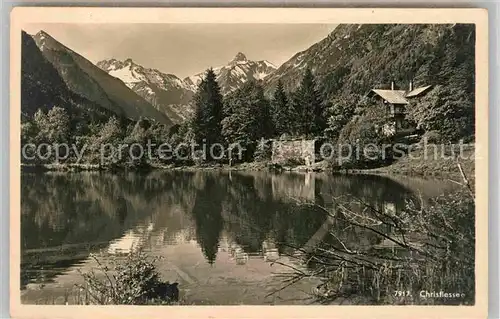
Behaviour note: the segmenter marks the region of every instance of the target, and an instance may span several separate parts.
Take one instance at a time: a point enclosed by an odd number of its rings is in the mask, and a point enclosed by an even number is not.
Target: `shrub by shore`
[[[179,304],[179,291],[176,283],[163,282],[155,265],[159,258],[149,256],[141,252],[132,252],[122,256],[116,257],[106,264],[102,263],[97,256],[91,254],[91,258],[97,263],[96,269],[82,274],[85,283],[77,285],[78,290],[78,294],[76,299],[78,304],[97,305],[168,305]]]

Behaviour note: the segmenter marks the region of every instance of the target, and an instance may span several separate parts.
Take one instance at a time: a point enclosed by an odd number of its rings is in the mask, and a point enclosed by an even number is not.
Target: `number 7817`
[[[394,296],[397,297],[404,297],[411,296],[411,292],[409,291],[396,290],[394,293]]]

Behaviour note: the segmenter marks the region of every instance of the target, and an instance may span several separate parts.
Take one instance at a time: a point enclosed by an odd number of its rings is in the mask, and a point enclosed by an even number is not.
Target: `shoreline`
[[[233,166],[223,165],[189,166],[180,166],[166,165],[164,166],[154,165],[143,167],[127,167],[123,166],[113,167],[103,167],[98,165],[88,164],[39,164],[35,165],[27,164],[21,164],[21,172],[32,173],[43,173],[56,172],[67,173],[90,172],[105,172],[109,173],[128,172],[173,171],[185,171],[189,172],[204,171],[233,172],[259,172],[266,171],[270,173],[325,173],[333,175],[367,175],[390,176],[433,178],[442,178],[461,177],[457,167],[453,166],[445,170],[423,170],[413,169],[401,170],[391,165],[377,168],[365,169],[331,169],[322,165],[317,165],[310,168],[303,166],[277,166],[276,164],[260,162],[252,162],[248,163],[238,164]],[[474,171],[474,167],[465,169],[469,175],[473,175]]]
[[[408,154],[387,165],[373,168],[332,167],[326,159],[308,166],[304,165],[285,165],[274,163],[269,160],[238,163],[231,165],[218,163],[209,163],[197,165],[188,162],[184,165],[174,164],[148,163],[141,166],[130,166],[126,164],[115,164],[103,166],[98,164],[80,163],[27,164],[21,163],[21,172],[74,172],[93,171],[114,173],[119,172],[147,172],[160,170],[181,171],[220,171],[224,172],[237,171],[253,172],[258,171],[266,171],[274,173],[289,172],[305,173],[314,172],[332,174],[355,175],[403,176],[430,178],[462,178],[460,171],[457,164],[460,163],[466,176],[474,179],[475,169],[476,145],[469,145],[464,150],[464,156],[459,162],[454,152],[456,144],[447,145],[442,151],[441,157],[435,157],[435,159],[426,159],[428,153],[435,154],[435,144],[423,145],[416,144],[417,147],[412,149]]]

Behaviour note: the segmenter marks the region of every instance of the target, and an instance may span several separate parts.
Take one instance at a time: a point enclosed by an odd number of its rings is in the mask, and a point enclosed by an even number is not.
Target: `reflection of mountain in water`
[[[148,226],[145,225],[141,227],[127,231],[124,236],[118,239],[111,242],[107,249],[107,253],[112,254],[121,254],[125,253],[135,252],[141,249],[149,238],[154,226],[151,222]]]
[[[21,263],[23,284],[32,279],[42,274],[51,277],[55,276],[54,270],[83,261],[89,253],[105,246],[112,240],[121,237],[125,230],[130,229],[146,218],[147,214],[140,213],[136,208],[141,207],[147,211],[147,198],[135,196],[128,188],[121,185],[138,185],[144,181],[139,178],[130,178],[130,176],[108,176],[104,178],[98,174],[22,174],[21,188],[21,238],[22,252]]]
[[[237,264],[253,256],[273,260],[285,252],[291,253],[297,248],[308,247],[313,248],[321,242],[329,231],[342,228],[342,220],[332,222],[322,210],[311,205],[298,205],[298,201],[313,202],[329,209],[334,209],[334,198],[349,194],[360,198],[371,205],[396,213],[404,207],[405,200],[413,196],[411,191],[390,179],[372,176],[333,176],[309,174],[289,174],[273,175],[265,173],[177,172],[156,171],[147,175],[133,174],[118,175],[90,173],[58,174],[22,174],[22,271],[23,283],[35,280],[43,275],[46,280],[69,267],[85,260],[90,252],[105,248],[107,252],[113,253],[150,245],[175,245],[196,240],[208,263],[215,263],[222,235],[228,239]],[[373,240],[361,233],[344,231],[342,237],[348,240],[372,244]],[[352,210],[361,210],[346,199]]]

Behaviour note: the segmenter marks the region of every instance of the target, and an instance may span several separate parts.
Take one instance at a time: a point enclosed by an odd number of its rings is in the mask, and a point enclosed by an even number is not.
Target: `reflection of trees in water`
[[[323,241],[322,246],[338,249],[344,249],[339,241],[348,243],[350,248],[355,250],[372,247],[382,241],[382,237],[371,231],[358,227],[352,227],[351,220],[355,215],[356,222],[365,223],[370,223],[380,218],[380,213],[388,215],[384,218],[393,215],[398,215],[406,206],[409,200],[416,200],[415,194],[407,188],[390,179],[378,176],[370,176],[358,175],[348,176],[338,175],[328,179],[321,174],[317,181],[323,202],[322,206],[333,212],[337,212],[329,234]],[[389,234],[393,231],[389,224],[382,224],[373,227],[384,233]],[[347,219],[345,215],[339,213],[341,207],[350,211],[354,214]]]
[[[198,184],[199,187],[196,193],[194,206],[191,212],[194,218],[196,227],[196,238],[208,262],[211,264],[215,261],[219,245],[220,238],[223,227],[223,220],[221,215],[222,205],[222,196],[220,186],[220,179],[218,182],[214,176],[207,176],[203,179],[202,184]]]
[[[319,247],[325,249],[331,249],[344,250],[343,244],[348,245],[348,248],[352,251],[357,251],[370,248],[380,243],[383,238],[375,233],[366,229],[359,227],[353,227],[351,222],[342,214],[337,214],[332,225],[329,233],[320,244]],[[384,224],[379,226],[374,226],[375,229],[385,233],[387,228]]]
[[[246,253],[258,253],[263,250],[262,245],[268,239],[275,241],[279,252],[292,251],[294,247],[302,247],[324,223],[327,217],[324,211],[312,205],[303,205],[302,199],[321,206],[333,207],[333,199],[339,200],[339,195],[354,194],[363,200],[364,205],[374,205],[374,207],[388,207],[397,212],[412,194],[405,188],[390,180],[379,177],[344,176],[307,180],[303,174],[286,174],[275,176],[268,174],[231,173],[230,180],[226,174],[199,172],[196,176],[196,199],[193,211],[199,240],[205,254],[211,253],[210,262],[215,256],[220,235],[219,226],[223,223],[227,233],[235,243],[241,246]],[[352,242],[359,242],[364,245],[371,245],[377,243],[377,238],[362,231],[343,228],[347,226],[340,217],[331,230],[340,234],[343,239]],[[362,204],[355,207],[346,199],[354,210],[361,210]],[[214,224],[213,231],[205,225]],[[221,213],[223,222],[218,218]]]
[[[277,247],[279,252],[282,253],[286,252],[291,253],[297,248],[302,248],[311,237],[312,237],[325,221],[327,216],[324,212],[317,208],[309,205],[293,204],[288,204],[287,209],[278,212],[274,220],[274,226],[273,233],[276,239]]]
[[[388,203],[394,204],[396,212],[404,208],[406,200],[415,198],[412,191],[391,179],[379,176],[365,175],[341,175],[331,176],[319,175],[318,179],[321,183],[320,191],[327,203],[332,203],[334,198],[338,200],[343,200],[344,204],[352,203],[351,199],[356,198],[369,205],[378,208],[383,208]],[[362,204],[358,209],[363,208]],[[342,198],[337,197],[342,196]]]
[[[271,223],[274,212],[277,208],[277,203],[273,202],[270,196],[270,182],[260,177],[256,178],[251,175],[232,174],[232,181],[228,184],[223,213],[226,221],[226,228],[235,242],[242,246],[246,253],[254,253],[261,250],[261,245],[268,235],[271,227]]]
[[[236,242],[248,253],[254,253],[263,251],[263,244],[267,239],[275,242],[279,252],[283,253],[287,247],[303,245],[323,223],[326,217],[324,213],[313,207],[308,207],[297,205],[296,200],[292,197],[293,191],[287,193],[285,187],[288,182],[290,189],[296,189],[299,193],[303,193],[303,185],[294,185],[290,183],[304,184],[304,175],[285,175],[274,176],[267,174],[265,180],[259,176],[232,174],[233,183],[228,186],[228,195],[224,204],[224,216],[226,220],[226,229]]]
[[[313,208],[304,209],[301,205],[296,205],[292,199],[287,203],[273,195],[272,175],[264,174],[231,173],[231,178],[226,174],[222,173],[198,172],[193,179],[196,185],[194,189],[196,194],[194,204],[191,210],[196,228],[197,239],[208,261],[212,263],[215,259],[222,230],[224,228],[231,241],[242,247],[245,253],[258,253],[262,251],[262,245],[266,240],[271,239],[278,242],[278,249],[285,249],[283,243],[304,244],[309,238],[324,221],[326,215]],[[303,183],[304,178],[296,180]]]
[[[122,196],[121,196],[117,199],[116,204],[116,211],[117,217],[121,225],[123,226],[128,213],[127,204],[126,199]]]

